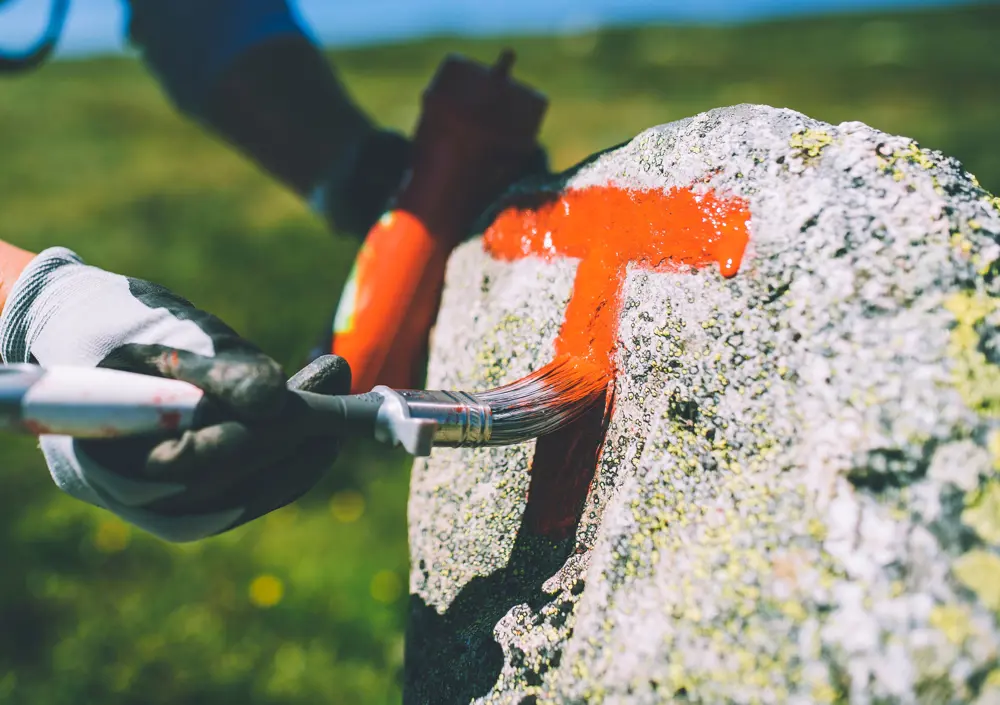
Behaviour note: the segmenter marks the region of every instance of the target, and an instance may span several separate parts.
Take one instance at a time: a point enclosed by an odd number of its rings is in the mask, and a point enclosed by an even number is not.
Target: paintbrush
[[[574,357],[563,356],[515,382],[484,392],[396,390],[381,385],[366,394],[334,396],[294,390],[291,403],[299,405],[308,433],[346,437],[364,434],[388,445],[398,445],[414,456],[428,456],[433,447],[467,447],[517,444],[553,432],[580,417],[604,394],[609,378],[599,367]],[[225,420],[225,415],[200,389],[185,382],[108,369],[65,366],[56,367],[16,364],[0,366],[0,430],[38,435],[47,434],[92,438],[174,434]]]

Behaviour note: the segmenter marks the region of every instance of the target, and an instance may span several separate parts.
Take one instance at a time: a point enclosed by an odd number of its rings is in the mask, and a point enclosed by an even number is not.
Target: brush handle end
[[[106,438],[175,432],[192,427],[204,392],[185,382],[108,369],[70,366],[40,367],[32,365],[7,365],[0,369],[0,427],[33,435],[65,435],[80,438]]]

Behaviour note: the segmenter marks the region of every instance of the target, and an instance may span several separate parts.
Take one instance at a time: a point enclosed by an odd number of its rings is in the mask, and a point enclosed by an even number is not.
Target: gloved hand
[[[120,517],[169,541],[190,541],[226,531],[291,502],[308,490],[334,461],[339,445],[331,437],[306,437],[299,420],[304,412],[288,388],[327,393],[348,393],[351,372],[341,357],[322,357],[287,381],[278,364],[219,320],[158,285],[110,273],[85,265],[75,253],[60,247],[40,253],[21,274],[11,291],[0,322],[0,351],[4,361],[106,367],[183,380],[202,388],[231,419],[169,439],[78,440],[61,436],[41,436],[40,445],[56,484],[72,496],[112,511]]]

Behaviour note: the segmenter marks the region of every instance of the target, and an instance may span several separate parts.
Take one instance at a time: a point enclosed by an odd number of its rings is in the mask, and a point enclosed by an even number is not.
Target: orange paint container
[[[358,256],[335,319],[333,352],[348,360],[352,370],[353,391],[366,391],[379,384],[400,388],[413,387],[421,354],[435,317],[447,259],[451,249],[431,232],[420,219],[405,210],[388,211],[370,232]]]
[[[448,257],[489,203],[522,174],[539,151],[537,136],[548,103],[543,96],[509,77],[514,55],[506,51],[492,68],[458,57],[446,58],[424,95],[423,110],[414,141],[414,162],[392,209],[371,229],[358,256],[335,318],[332,352],[345,358],[353,370],[353,391],[366,391],[379,384],[402,388],[417,387],[429,334],[438,308]]]

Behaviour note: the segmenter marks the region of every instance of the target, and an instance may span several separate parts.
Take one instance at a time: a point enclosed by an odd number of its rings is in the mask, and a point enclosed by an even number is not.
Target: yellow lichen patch
[[[838,693],[832,686],[827,683],[820,683],[813,689],[812,694],[816,702],[825,703],[834,703],[838,697]]]
[[[957,580],[964,586],[976,595],[979,600],[987,607],[995,611],[1000,611],[1000,557],[987,551],[976,549],[968,552],[957,559],[954,564],[952,570]]]
[[[681,689],[690,687],[690,683],[681,664],[677,663],[671,663],[668,667],[668,682],[673,691],[677,691]]]
[[[910,142],[904,150],[899,150],[894,154],[897,158],[904,159],[908,162],[924,169],[931,169],[936,165],[930,158],[925,150],[921,149],[917,142]]]
[[[993,208],[1000,214],[1000,196],[992,196],[989,201]]]
[[[1000,482],[993,480],[980,489],[970,493],[967,497],[967,505],[962,514],[962,522],[973,529],[985,542],[993,544],[1000,544]]]
[[[903,163],[913,165],[925,170],[929,170],[936,167],[936,163],[932,160],[926,151],[920,148],[919,144],[911,141],[905,148],[896,150],[888,154],[878,150],[877,157],[878,166],[883,173],[892,177],[894,181],[900,182],[905,178],[905,174],[898,164]],[[943,193],[939,183],[932,174],[932,182],[936,191]]]
[[[790,139],[789,144],[796,151],[796,156],[801,157],[804,161],[808,162],[818,157],[823,149],[833,143],[833,138],[825,131],[813,129],[809,129],[793,134]]]
[[[944,306],[955,318],[955,325],[951,332],[949,351],[953,364],[953,377],[956,388],[968,406],[979,413],[995,417],[1000,415],[1000,368],[990,363],[978,348],[980,336],[975,327],[996,307],[996,301],[980,293],[960,292],[948,297]]]
[[[987,441],[987,448],[991,456],[993,468],[995,470],[1000,471],[1000,430],[991,431]]]
[[[983,295],[970,292],[959,292],[949,297],[945,304],[945,308],[955,316],[960,325],[972,327],[997,307],[995,301]]]
[[[786,601],[779,607],[782,613],[797,623],[801,623],[808,617],[808,613],[802,603],[795,601]]]
[[[933,608],[929,617],[929,622],[931,626],[938,630],[953,644],[961,646],[972,633],[971,614],[967,606],[959,605],[938,605]]]
[[[933,169],[936,165],[925,150],[921,149],[917,142],[911,141],[905,148],[896,150],[889,154],[879,152],[878,156],[879,166],[885,171],[901,177],[901,173],[896,167],[896,162],[903,161],[926,170]],[[937,185],[936,178],[934,182]]]
[[[807,531],[812,538],[818,542],[822,542],[827,537],[827,526],[819,519],[813,518],[809,520],[807,527]]]
[[[964,256],[968,256],[972,252],[973,246],[972,242],[963,234],[961,230],[953,230],[950,235],[950,243],[953,248],[960,251]]]
[[[764,480],[759,468],[743,476],[733,469],[739,464],[734,450],[707,442],[702,418],[690,426],[676,420],[664,426],[664,436],[651,442],[659,447],[674,460],[666,485],[635,499],[629,506],[638,526],[634,538],[668,557],[683,552],[688,560],[683,576],[678,575],[671,598],[664,607],[678,632],[711,643],[716,652],[725,651],[730,662],[726,669],[706,669],[698,663],[673,664],[667,687],[714,700],[748,687],[753,693],[746,702],[764,702],[764,693],[798,689],[803,677],[798,647],[776,643],[764,648],[771,630],[795,628],[805,622],[814,611],[810,597],[799,588],[799,571],[813,571],[816,549],[784,544],[778,537],[789,520],[809,527],[819,537],[826,534],[822,521],[800,515],[805,505],[789,505],[784,513],[773,512],[777,498],[791,500],[778,485]],[[671,491],[670,476],[682,482],[701,471],[704,453],[712,453],[723,474],[703,477],[707,484],[719,484],[712,493],[720,497],[739,497],[739,508],[724,505],[713,507],[691,502],[683,492]],[[642,579],[655,569],[641,558],[643,550],[619,553],[623,581]],[[696,528],[698,539],[696,546],[683,542],[687,527]],[[667,649],[677,648],[682,637],[670,636]],[[740,543],[740,537],[755,536],[752,546]],[[712,591],[711,584],[720,592],[711,601],[704,596]],[[769,440],[762,431],[761,444]]]
[[[480,339],[476,356],[477,379],[470,382],[483,388],[499,386],[511,381],[509,361],[521,354],[526,353],[529,345],[548,337],[537,320],[511,313],[506,313],[491,330]]]

